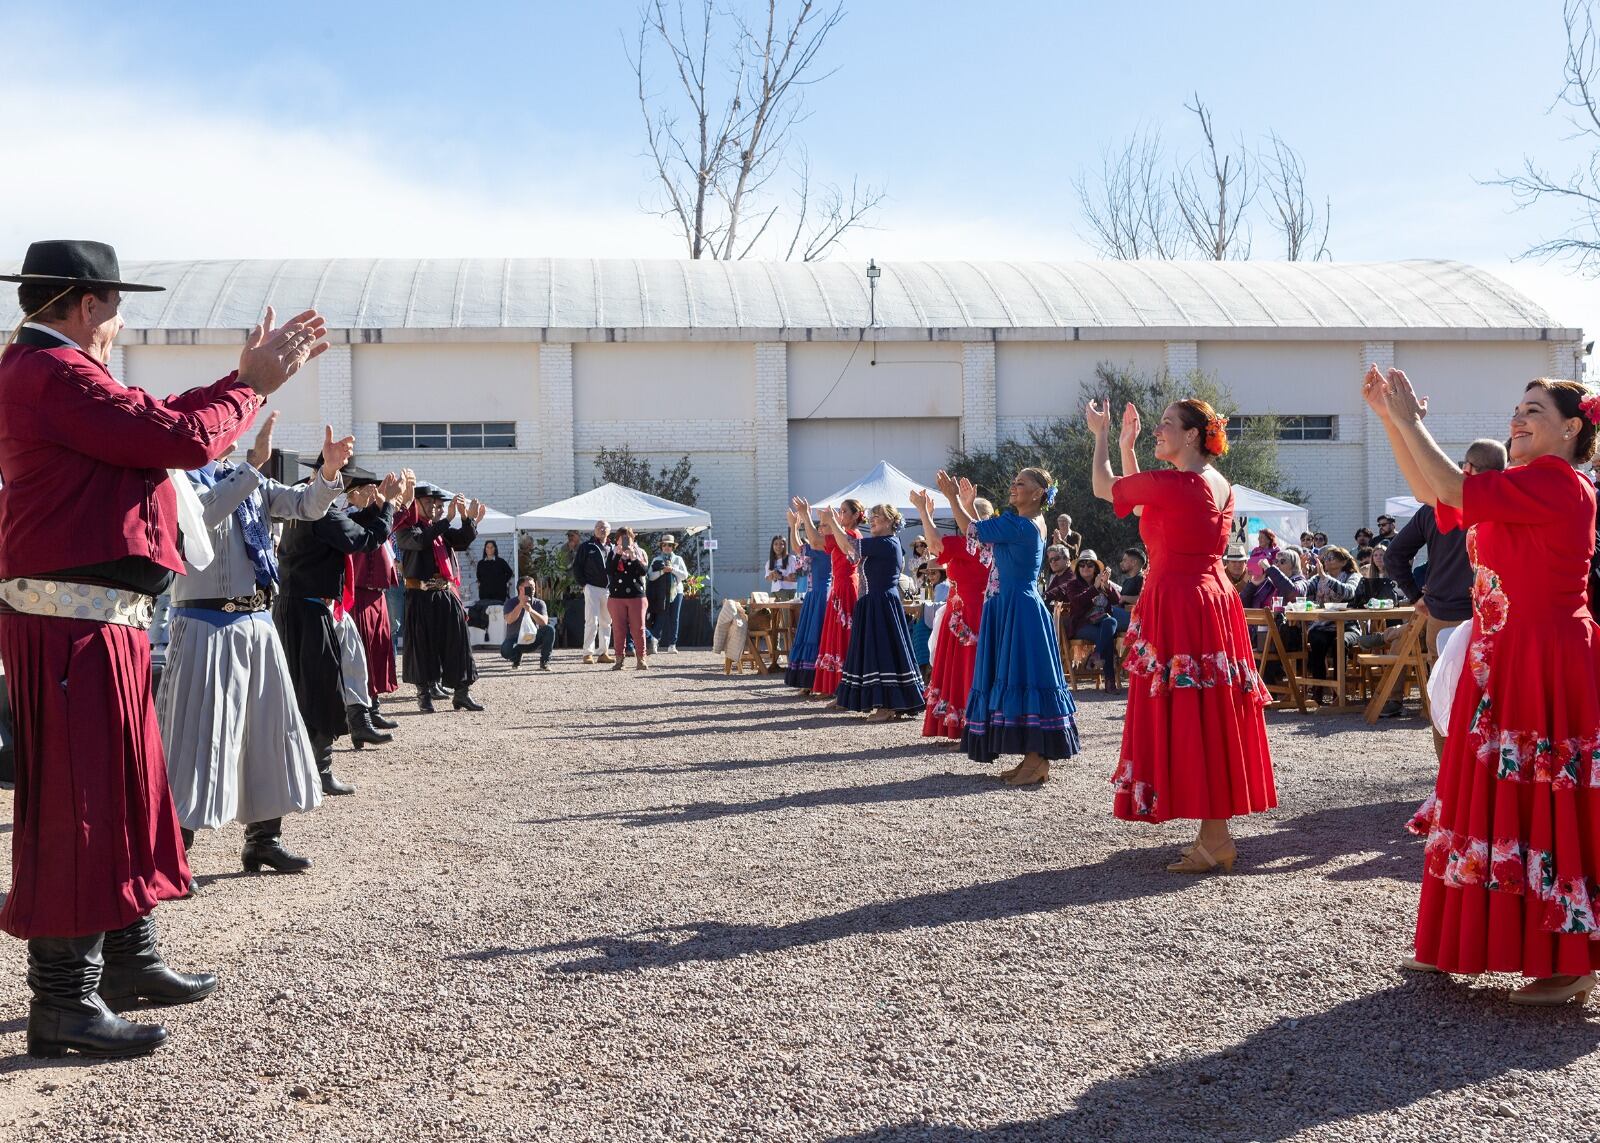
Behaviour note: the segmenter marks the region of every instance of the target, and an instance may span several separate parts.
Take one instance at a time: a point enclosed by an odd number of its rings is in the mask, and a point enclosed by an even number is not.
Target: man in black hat
[[[459,597],[460,579],[454,552],[467,550],[476,538],[476,527],[486,515],[487,506],[451,494],[433,484],[417,484],[414,521],[395,535],[396,546],[401,552],[406,598],[404,625],[404,680],[417,686],[419,707],[425,714],[434,712],[435,686],[442,681],[453,693],[453,708],[478,711],[484,708],[471,697],[469,688],[478,676],[470,645],[465,611]]]
[[[369,507],[348,515],[336,508],[313,522],[293,521],[286,526],[280,546],[282,591],[274,607],[274,616],[295,685],[297,703],[308,731],[325,795],[353,794],[353,787],[337,779],[332,772],[332,745],[349,730],[340,660],[341,650],[335,616],[353,606],[354,582],[346,572],[350,555],[374,550],[388,539],[393,525],[394,501],[400,497],[402,481],[395,473],[383,478],[349,463],[341,471],[346,488],[378,484],[378,495]]]
[[[130,1056],[153,1050],[167,1039],[161,1026],[125,1021],[108,1007],[139,1001],[169,1004],[199,1001],[215,989],[216,977],[175,973],[163,963],[150,913],[158,902],[184,896],[189,878],[151,695],[149,627],[155,598],[190,561],[207,565],[203,512],[184,472],[223,456],[247,429],[266,398],[326,347],[324,320],[311,310],[274,329],[273,310],[249,333],[235,374],[164,401],[120,383],[106,368],[126,293],[164,288],[123,282],[115,252],[102,242],[52,241],[32,244],[14,281],[25,320],[0,359],[0,644],[17,738],[12,877],[0,928],[28,941],[28,1051],[35,1056]],[[180,496],[190,523],[179,551]]]

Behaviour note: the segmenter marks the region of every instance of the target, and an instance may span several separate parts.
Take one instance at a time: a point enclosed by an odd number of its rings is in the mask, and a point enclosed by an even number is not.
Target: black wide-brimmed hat
[[[455,495],[439,486],[427,483],[419,483],[415,488],[415,497],[420,498],[451,500]]]
[[[113,247],[105,243],[82,240],[47,240],[31,243],[19,274],[0,276],[0,281],[68,287],[77,286],[118,289],[127,292],[150,292],[166,290],[165,286],[130,283],[122,280],[118,258]]]
[[[340,471],[340,476],[344,483],[346,489],[372,484],[381,484],[384,478],[352,462],[346,464]],[[315,460],[302,460],[300,464],[314,470],[322,468],[322,459],[320,455]]]

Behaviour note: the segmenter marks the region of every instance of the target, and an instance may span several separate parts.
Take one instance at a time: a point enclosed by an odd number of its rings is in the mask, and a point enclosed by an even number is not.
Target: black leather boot
[[[438,681],[434,681],[430,686],[430,693],[432,698],[437,699],[444,699],[450,697],[450,692],[446,690],[442,683]]]
[[[332,754],[333,740],[319,735],[312,735],[311,740],[321,781],[322,790],[325,795],[348,795],[356,792],[354,787],[337,779],[332,773]]]
[[[350,705],[347,709],[347,724],[352,741],[357,750],[368,744],[384,745],[393,741],[393,735],[379,732],[372,722],[370,710],[366,706]]]
[[[430,714],[435,713],[434,696],[430,687],[418,687],[418,707],[421,712]]]
[[[104,966],[98,993],[110,1008],[130,1007],[140,998],[159,1005],[186,1004],[202,1000],[215,990],[218,978],[212,973],[185,974],[174,971],[163,962],[158,946],[157,933],[153,918],[147,916],[123,929],[106,933],[104,939]]]
[[[368,707],[371,718],[372,725],[379,730],[392,730],[397,729],[399,724],[394,720],[388,718],[381,713],[379,699],[373,695]]]
[[[453,699],[453,708],[457,710],[482,711],[486,709],[471,697],[469,688],[465,686],[455,688]]]
[[[245,843],[241,856],[242,866],[247,873],[258,873],[264,865],[278,873],[297,873],[310,869],[313,864],[311,859],[297,855],[287,850],[281,843],[281,818],[260,821],[248,824],[245,831]]]
[[[26,1040],[30,1056],[58,1059],[70,1050],[97,1057],[127,1057],[145,1054],[161,1046],[168,1036],[163,1026],[126,1021],[110,1010],[96,991],[101,983],[103,934],[74,938],[33,938],[28,941],[28,982],[32,992]]]

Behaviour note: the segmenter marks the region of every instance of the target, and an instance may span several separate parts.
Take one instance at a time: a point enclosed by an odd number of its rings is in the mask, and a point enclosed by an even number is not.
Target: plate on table
[[[1335,603],[1328,603],[1324,605],[1324,609],[1328,611],[1337,612],[1348,610],[1348,603],[1340,602]]]

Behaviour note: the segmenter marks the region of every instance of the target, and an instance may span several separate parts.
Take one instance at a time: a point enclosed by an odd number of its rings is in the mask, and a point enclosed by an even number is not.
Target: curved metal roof
[[[271,302],[282,315],[315,306],[335,329],[852,329],[872,324],[864,266],[841,262],[797,263],[643,260],[517,259],[322,259],[133,262],[123,267],[128,280],[166,284],[167,293],[132,295],[124,306],[127,323],[134,330],[247,329]],[[1431,260],[1375,263],[1195,262],[885,262],[876,296],[876,325],[890,329],[1235,328],[1317,330],[1377,328],[1451,330],[1548,328],[1556,323],[1534,302],[1488,274],[1463,263]],[[16,322],[14,301],[4,304]]]

